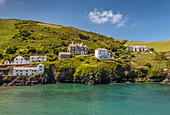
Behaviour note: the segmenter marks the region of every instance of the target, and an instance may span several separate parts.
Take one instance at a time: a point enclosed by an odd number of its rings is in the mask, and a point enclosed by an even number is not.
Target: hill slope
[[[162,41],[150,42],[136,42],[130,41],[126,42],[125,46],[130,45],[144,45],[148,47],[149,48],[154,48],[155,50],[155,51],[159,52],[170,51],[170,39]]]
[[[0,52],[1,52],[5,51],[7,47],[12,46],[16,46],[22,53],[26,53],[26,55],[29,51],[30,47],[35,47],[33,48],[37,50],[36,53],[48,53],[52,52],[57,54],[58,51],[66,51],[68,46],[73,40],[75,43],[79,43],[83,42],[89,47],[89,51],[92,52],[98,47],[104,47],[110,50],[115,50],[122,47],[123,46],[121,42],[119,40],[115,40],[112,38],[107,37],[103,35],[98,34],[91,32],[84,31],[71,27],[69,27],[58,25],[49,24],[41,22],[35,21],[26,20],[6,19],[0,19]]]

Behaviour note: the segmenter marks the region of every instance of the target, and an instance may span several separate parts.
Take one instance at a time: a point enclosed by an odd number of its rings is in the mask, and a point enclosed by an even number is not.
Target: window
[[[34,73],[31,74],[34,75]]]
[[[42,69],[39,70],[42,71]]]
[[[22,75],[22,73],[19,74]]]
[[[21,61],[23,60],[22,58]]]
[[[34,72],[34,70],[31,71]]]
[[[25,71],[28,72],[28,70]]]
[[[25,74],[28,75],[28,73]]]
[[[22,70],[19,71],[22,72]]]
[[[33,71],[36,72],[36,70]]]
[[[18,72],[18,70],[15,71]]]
[[[19,74],[20,73],[16,73],[17,77]]]

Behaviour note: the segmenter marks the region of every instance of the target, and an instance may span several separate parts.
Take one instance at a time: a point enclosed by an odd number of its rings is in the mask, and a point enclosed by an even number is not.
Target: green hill
[[[59,25],[49,24],[41,22],[28,20],[7,19],[0,19],[0,51],[1,53],[5,51],[9,46],[13,46],[17,47],[19,53],[23,54],[27,54],[32,51],[34,54],[36,49],[36,53],[42,54],[45,53],[52,53],[57,54],[59,50],[60,51],[66,51],[68,46],[73,40],[75,43],[79,43],[83,42],[88,46],[89,50],[89,52],[94,52],[94,48],[95,49],[99,47],[103,47],[114,51],[123,46],[121,42],[110,37],[110,38],[96,33],[84,31],[72,27],[68,27]]]
[[[130,41],[126,42],[125,46],[130,45],[144,45],[148,47],[149,48],[153,48],[156,50],[154,51],[161,52],[170,51],[170,39],[162,41],[150,42],[138,42]]]

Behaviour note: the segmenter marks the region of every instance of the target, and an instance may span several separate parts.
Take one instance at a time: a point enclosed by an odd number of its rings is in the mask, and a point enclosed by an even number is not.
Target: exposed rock
[[[164,84],[170,84],[170,78],[166,78],[163,82],[160,83]]]

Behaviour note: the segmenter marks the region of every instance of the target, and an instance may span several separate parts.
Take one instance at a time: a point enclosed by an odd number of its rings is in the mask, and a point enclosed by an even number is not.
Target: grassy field
[[[125,46],[130,45],[144,45],[148,47],[149,48],[153,48],[156,50],[154,51],[161,52],[170,51],[170,39],[162,41],[150,42],[136,42],[130,41],[126,42]]]

